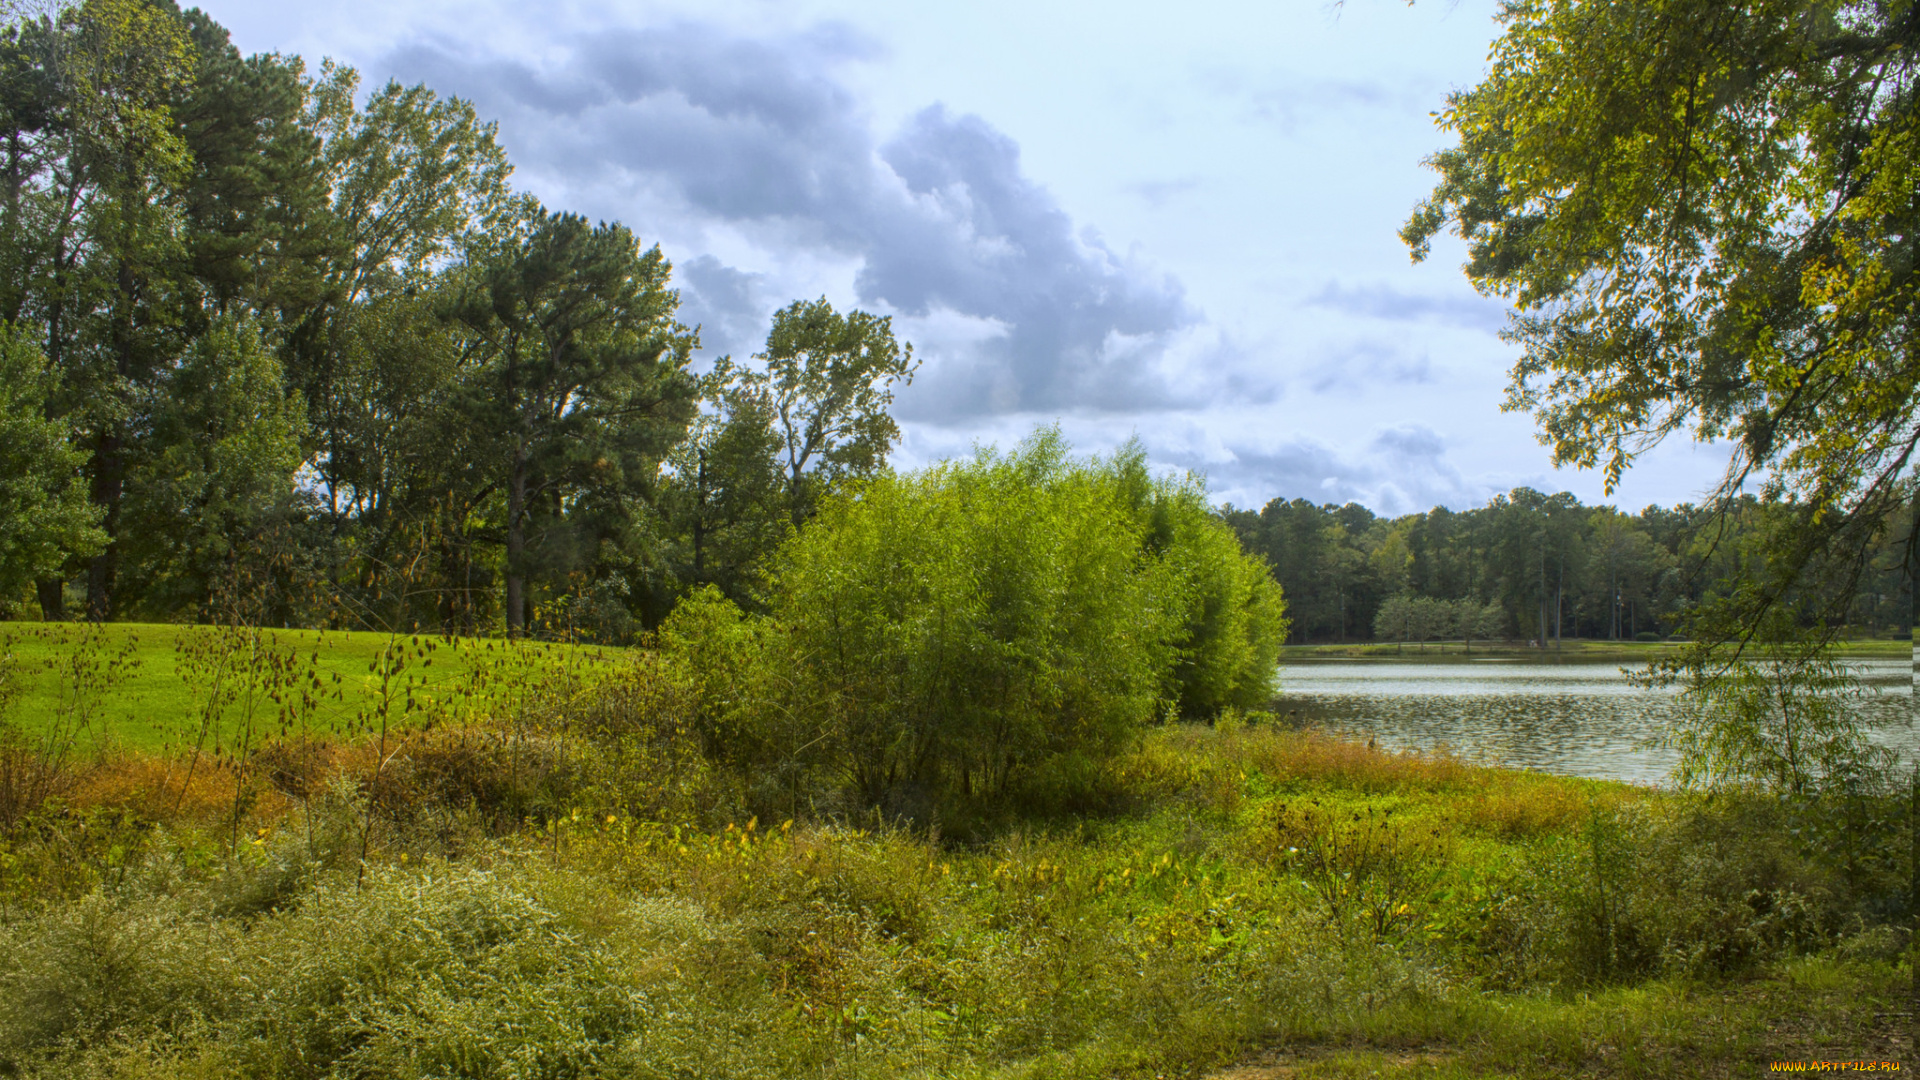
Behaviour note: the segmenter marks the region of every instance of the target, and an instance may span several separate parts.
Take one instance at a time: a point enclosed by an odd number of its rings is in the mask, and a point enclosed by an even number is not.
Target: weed
[[[1299,875],[1325,908],[1331,924],[1343,933],[1356,923],[1378,941],[1385,941],[1415,924],[1420,917],[1414,906],[1433,880],[1438,864],[1446,860],[1451,839],[1439,824],[1373,805],[1358,806],[1309,797],[1282,803],[1277,809],[1273,847],[1276,865]]]

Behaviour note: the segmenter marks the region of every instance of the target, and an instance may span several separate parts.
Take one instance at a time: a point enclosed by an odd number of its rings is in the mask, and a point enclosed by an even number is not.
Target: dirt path
[[[1303,1048],[1291,1051],[1271,1051],[1254,1059],[1208,1076],[1205,1080],[1284,1080],[1313,1074],[1345,1076],[1415,1074],[1431,1072],[1450,1060],[1451,1054],[1437,1050],[1394,1051],[1340,1050],[1318,1048]]]

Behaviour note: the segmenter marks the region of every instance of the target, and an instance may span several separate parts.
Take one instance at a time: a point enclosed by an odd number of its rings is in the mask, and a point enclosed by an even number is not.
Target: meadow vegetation
[[[642,653],[571,696],[554,675],[517,727],[491,722],[423,730],[386,759],[368,739],[281,746],[183,781],[151,757],[75,765],[78,783],[13,829],[0,864],[0,1061],[12,1076],[560,1076],[1190,1076],[1263,1050],[1338,1076],[1397,1065],[1424,1075],[1670,1075],[1675,1069],[1727,1073],[1792,1051],[1796,1023],[1805,1056],[1871,1050],[1901,981],[1898,868],[1851,865],[1794,842],[1781,803],[1761,798],[1704,799],[1401,755],[1228,712],[1217,723],[1156,726],[1099,765],[1012,794],[1002,824],[962,840],[881,812],[778,816],[751,772],[705,754],[690,732],[703,701],[669,664]]]
[[[1264,1054],[1299,1074],[1574,1075],[1730,1074],[1779,1056],[1897,1056],[1886,1022],[1904,980],[1907,825],[1890,790],[1865,782],[1782,796],[1745,773],[1704,792],[1647,790],[1395,753],[1278,723],[1265,710],[1285,621],[1276,591],[1189,485],[1151,479],[1136,455],[1076,461],[1046,432],[1017,449],[871,482],[829,500],[772,567],[757,611],[710,591],[693,594],[643,647],[614,651],[514,640],[277,635],[241,624],[174,630],[175,711],[194,738],[150,745],[97,737],[138,630],[13,639],[0,770],[0,1072],[25,1077],[1194,1077]],[[1763,725],[1746,731],[1750,749],[1780,741]]]

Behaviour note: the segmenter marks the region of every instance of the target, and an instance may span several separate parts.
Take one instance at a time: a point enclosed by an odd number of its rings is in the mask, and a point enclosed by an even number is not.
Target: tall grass
[[[369,705],[347,731],[266,729],[238,767],[191,768],[190,756],[120,752],[78,760],[58,798],[25,815],[0,848],[0,1071],[29,1076],[948,1077],[1188,1075],[1267,1047],[1320,1055],[1339,1047],[1457,1064],[1464,1074],[1553,1069],[1658,1073],[1704,1051],[1680,1017],[1718,1016],[1713,1054],[1765,1056],[1767,1019],[1742,988],[1790,964],[1821,963],[1832,998],[1884,993],[1901,943],[1887,924],[1903,903],[1793,843],[1789,806],[1729,794],[1712,800],[1477,767],[1254,722],[1158,727],[1121,755],[1010,793],[1011,803],[971,823],[888,820],[822,791],[796,801],[708,754],[694,731],[689,687],[644,651],[616,664],[534,646],[482,646],[461,693],[413,681],[452,646],[393,637],[380,716]]]

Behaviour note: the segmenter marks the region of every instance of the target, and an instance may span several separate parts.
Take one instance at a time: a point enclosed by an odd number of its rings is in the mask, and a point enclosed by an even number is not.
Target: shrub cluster
[[[916,818],[963,815],[1026,790],[1079,784],[1158,716],[1208,717],[1225,708],[1256,708],[1270,701],[1286,624],[1282,599],[1263,563],[1242,553],[1231,531],[1208,511],[1198,485],[1153,479],[1136,448],[1106,460],[1075,461],[1056,431],[1043,431],[1007,456],[986,451],[912,475],[885,475],[830,503],[783,550],[765,593],[765,614],[748,614],[711,589],[685,600],[661,630],[661,647],[693,695],[696,728],[709,752],[756,776],[773,803],[839,798]]]

